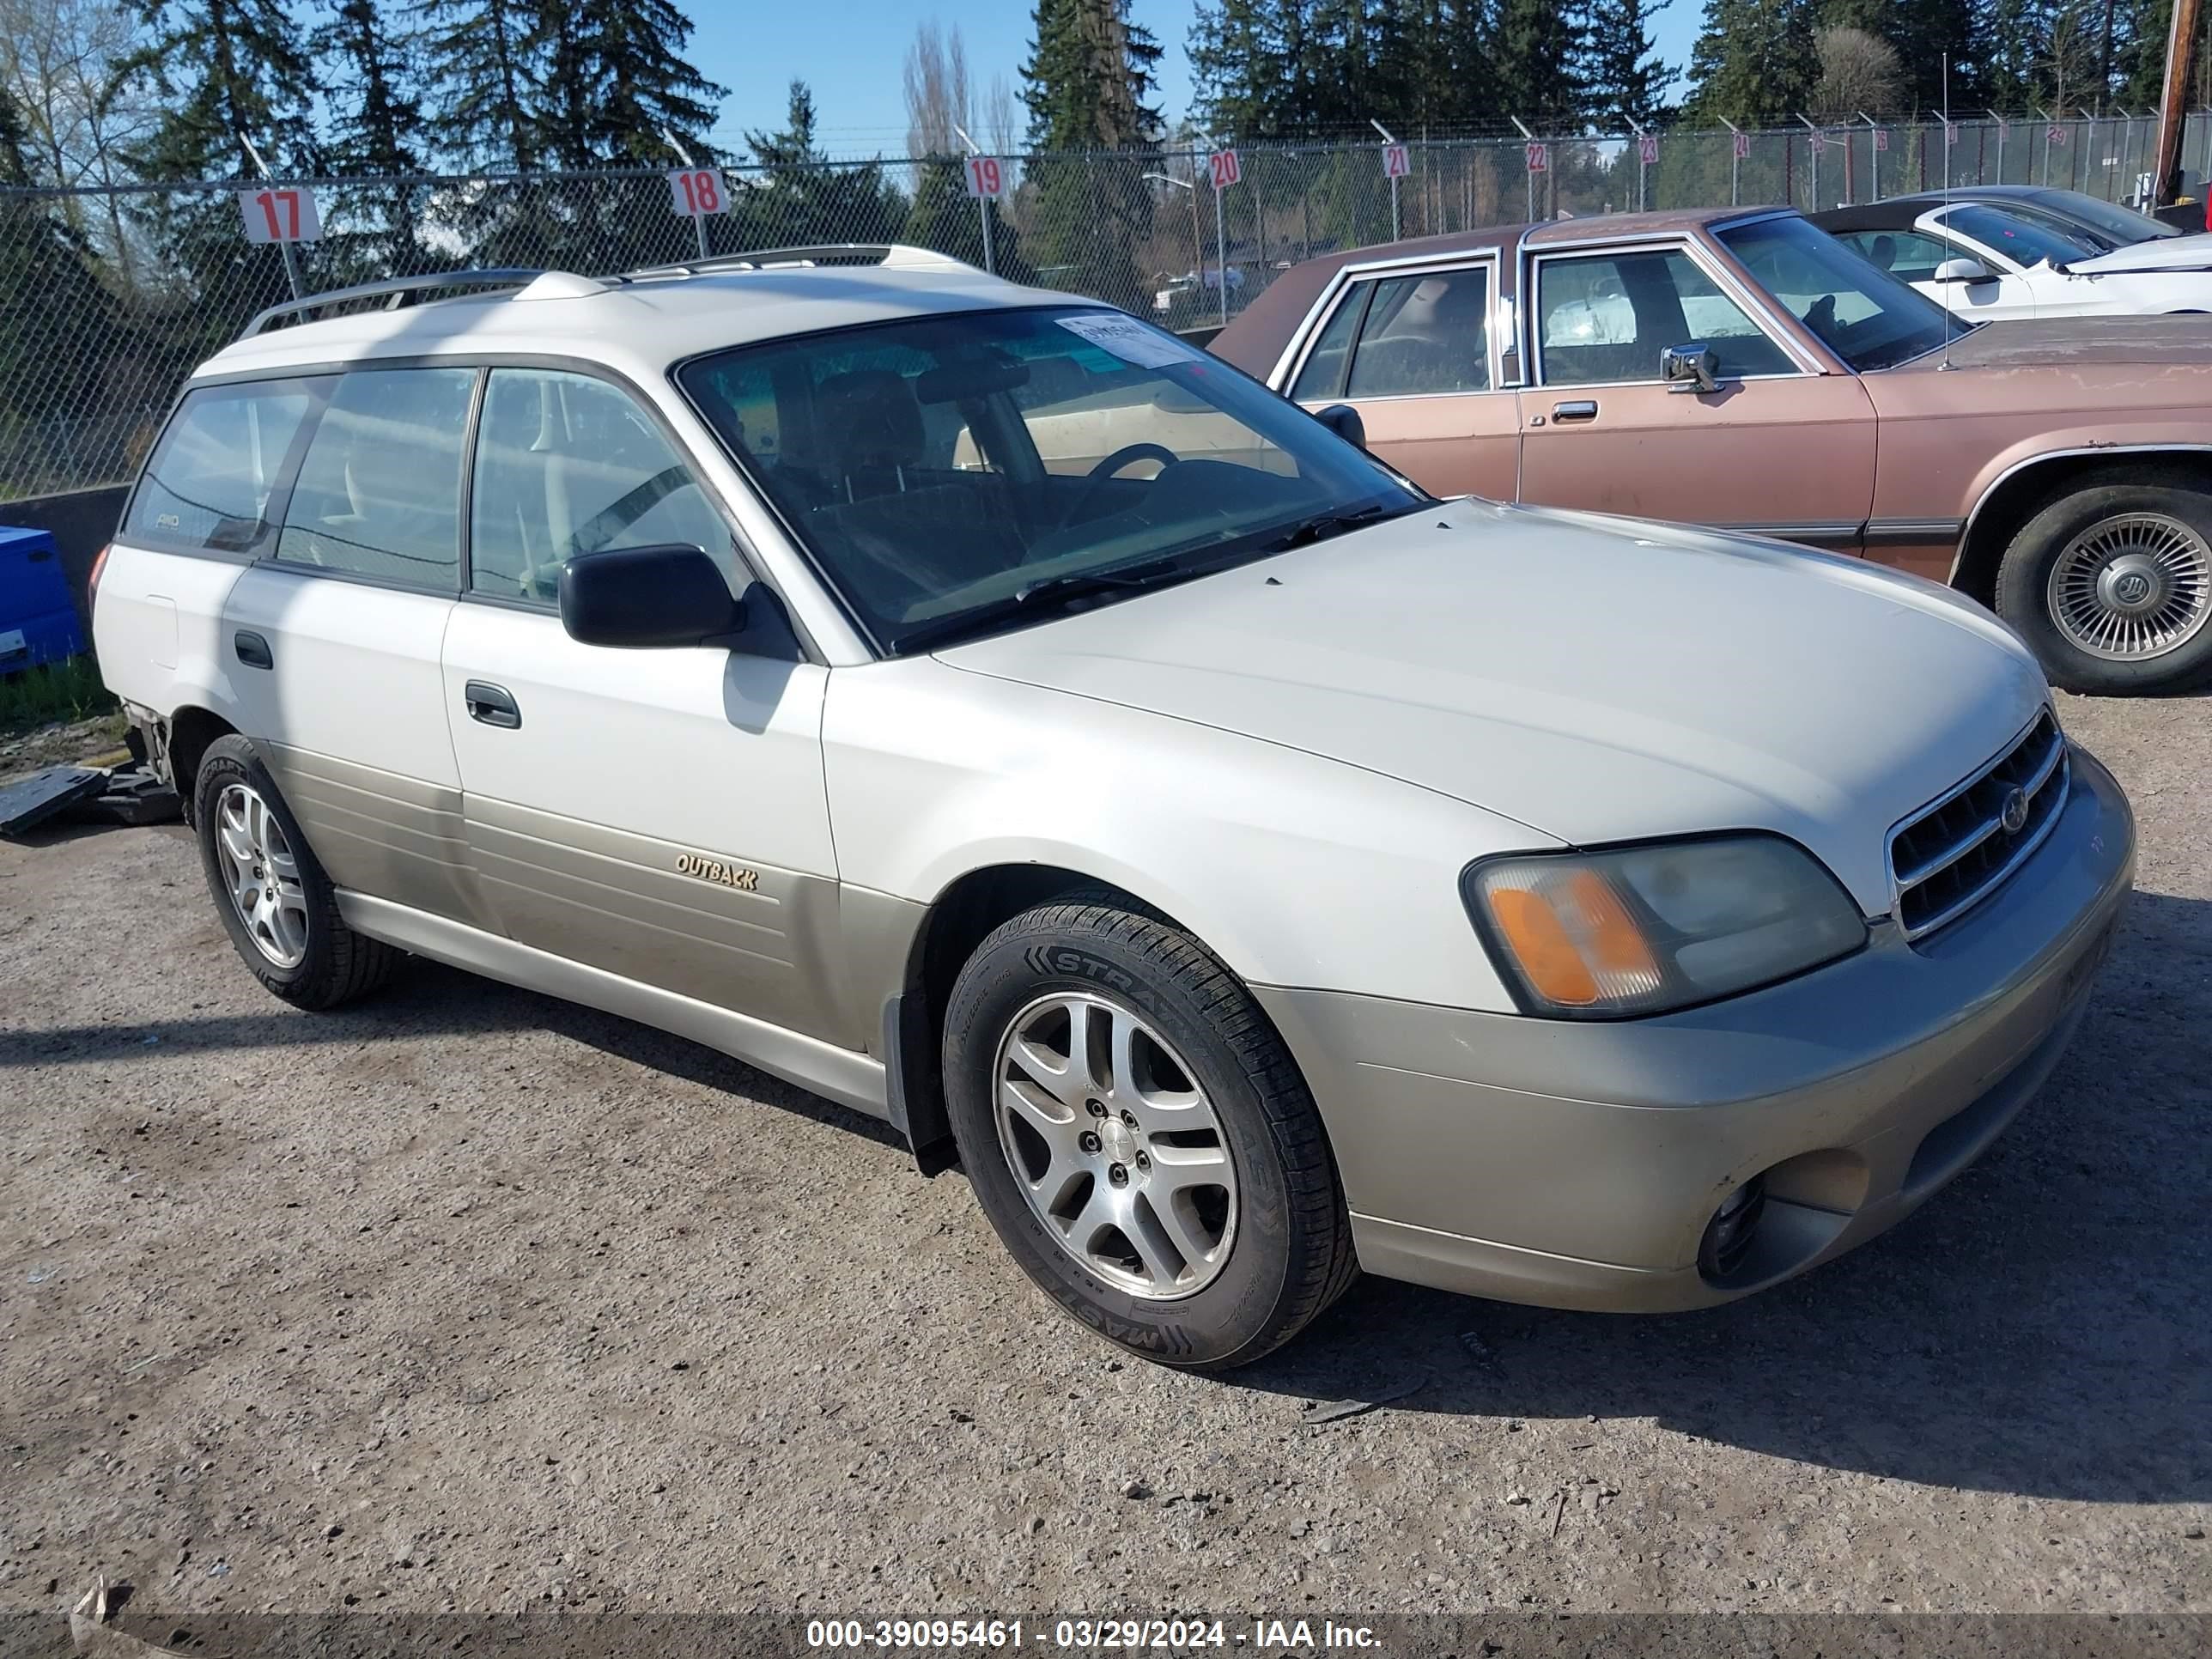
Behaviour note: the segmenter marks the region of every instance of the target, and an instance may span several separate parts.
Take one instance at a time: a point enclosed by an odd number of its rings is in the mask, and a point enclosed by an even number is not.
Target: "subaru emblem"
[[[2014,787],[2005,797],[2000,814],[2002,827],[2008,835],[2017,835],[2026,825],[2030,811],[2030,799],[2024,789]]]

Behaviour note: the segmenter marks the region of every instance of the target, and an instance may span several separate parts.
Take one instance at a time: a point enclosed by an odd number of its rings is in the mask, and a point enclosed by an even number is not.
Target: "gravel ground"
[[[313,1017],[271,1001],[233,958],[182,830],[89,831],[0,851],[0,1610],[58,1612],[103,1571],[166,1616],[275,1610],[762,1609],[833,1614],[1371,1609],[2181,1612],[2212,1609],[2212,1389],[2204,1032],[2212,1028],[2212,701],[2067,703],[2068,724],[2118,772],[2142,817],[2140,890],[2080,1037],[2045,1093],[1989,1157],[1918,1217],[1863,1252],[1764,1297],[1710,1313],[1633,1319],[1517,1310],[1370,1281],[1286,1354],[1222,1382],[1126,1363],[1052,1311],[1000,1250],[957,1175],[925,1182],[883,1129],[677,1039],[422,963],[371,1006]],[[1314,1424],[1310,1402],[1387,1397],[1376,1410]]]

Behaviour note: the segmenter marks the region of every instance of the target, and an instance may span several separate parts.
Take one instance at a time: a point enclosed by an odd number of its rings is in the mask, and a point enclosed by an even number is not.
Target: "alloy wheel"
[[[279,969],[295,969],[305,959],[308,939],[308,912],[297,859],[268,803],[253,787],[241,782],[225,785],[217,797],[213,830],[225,884],[234,908],[255,948]]]

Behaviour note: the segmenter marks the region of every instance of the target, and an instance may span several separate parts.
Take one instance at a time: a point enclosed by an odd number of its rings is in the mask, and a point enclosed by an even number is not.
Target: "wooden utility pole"
[[[2191,76],[2191,58],[2197,40],[2201,0],[2173,0],[2162,88],[2155,161],[2152,171],[2154,203],[2160,205],[2172,203],[2179,192],[2180,151]]]

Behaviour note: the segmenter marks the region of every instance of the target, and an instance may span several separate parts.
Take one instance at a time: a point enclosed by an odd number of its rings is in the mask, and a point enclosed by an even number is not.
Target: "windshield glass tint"
[[[2185,232],[2128,208],[2077,191],[2054,191],[2036,198],[2039,204],[2051,213],[2085,222],[2113,246],[2132,246],[2143,241],[2178,237]]]
[[[916,629],[937,637],[965,612],[985,612],[1055,579],[1172,561],[1212,564],[1249,547],[1255,556],[1288,529],[1316,516],[1409,509],[1420,499],[1375,463],[1287,402],[1181,340],[1117,312],[1070,308],[980,311],[843,331],[726,351],[684,365],[678,381],[805,543],[821,571],[887,649]]]
[[[1721,229],[1717,237],[1775,301],[1795,315],[1853,368],[1864,373],[1890,367],[1923,355],[1966,331],[1968,325],[1952,319],[1936,304],[1800,217],[1775,217]]]
[[[1942,219],[1947,228],[1990,250],[2024,269],[2046,263],[2057,267],[2093,255],[2098,251],[2083,235],[2070,235],[2010,210],[1977,204],[1951,209]]]

